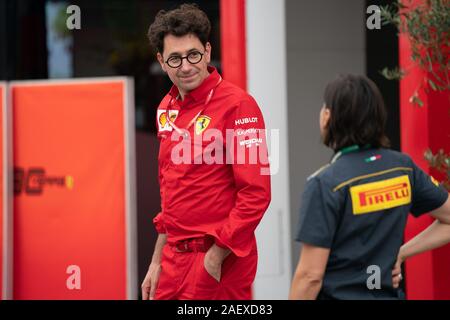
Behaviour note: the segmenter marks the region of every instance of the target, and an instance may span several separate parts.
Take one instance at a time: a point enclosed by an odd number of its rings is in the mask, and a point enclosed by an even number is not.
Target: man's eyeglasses
[[[172,68],[179,68],[182,64],[183,59],[187,59],[187,61],[191,64],[197,64],[201,61],[204,54],[198,51],[192,51],[187,55],[183,57],[181,56],[172,56],[165,61],[168,66]]]

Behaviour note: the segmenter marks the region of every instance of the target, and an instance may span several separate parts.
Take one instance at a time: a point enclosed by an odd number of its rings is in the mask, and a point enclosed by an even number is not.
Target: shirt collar
[[[220,78],[220,76],[216,68],[208,66],[208,72],[210,73],[208,77],[200,84],[200,86],[186,94],[184,99],[190,97],[196,102],[206,99],[206,98],[209,93],[217,84]],[[168,93],[174,98],[177,99],[179,92],[178,88],[174,84]]]
[[[334,163],[339,158],[343,155],[361,150],[365,150],[371,148],[371,146],[372,145],[368,144],[362,147],[361,147],[358,145],[353,145],[340,149],[334,156],[331,161],[331,163]]]

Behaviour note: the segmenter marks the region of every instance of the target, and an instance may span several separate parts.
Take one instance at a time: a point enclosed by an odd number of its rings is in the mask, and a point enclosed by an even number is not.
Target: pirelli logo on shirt
[[[400,206],[411,203],[411,187],[408,174],[403,176],[376,182],[359,185],[350,188],[350,192],[352,200],[353,212],[356,215],[368,213]]]

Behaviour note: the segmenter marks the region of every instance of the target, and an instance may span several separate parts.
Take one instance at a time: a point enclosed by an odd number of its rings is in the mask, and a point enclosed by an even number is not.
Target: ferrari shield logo
[[[195,133],[198,135],[202,133],[208,126],[210,122],[211,118],[207,116],[199,116],[196,122],[195,127]]]

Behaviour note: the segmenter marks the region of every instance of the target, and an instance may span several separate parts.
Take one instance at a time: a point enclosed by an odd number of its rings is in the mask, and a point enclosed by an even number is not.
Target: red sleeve
[[[213,232],[217,246],[228,248],[237,256],[244,257],[250,253],[254,245],[254,232],[270,203],[271,198],[270,183],[270,177],[264,120],[261,111],[253,98],[248,96],[237,108],[234,114],[229,120],[226,128],[231,129],[234,134],[231,139],[227,137],[227,152],[234,156],[232,166],[236,189],[236,201],[227,221],[220,229]]]
[[[167,233],[164,221],[164,214],[163,216],[164,209],[163,205],[164,201],[164,184],[160,166],[158,164],[158,179],[160,187],[161,210],[155,217],[154,216],[153,223],[156,229],[159,234],[163,234]]]
[[[160,212],[154,217],[153,222],[154,225],[156,230],[157,230],[158,234],[165,234],[166,232],[165,224],[164,224],[162,212]]]

